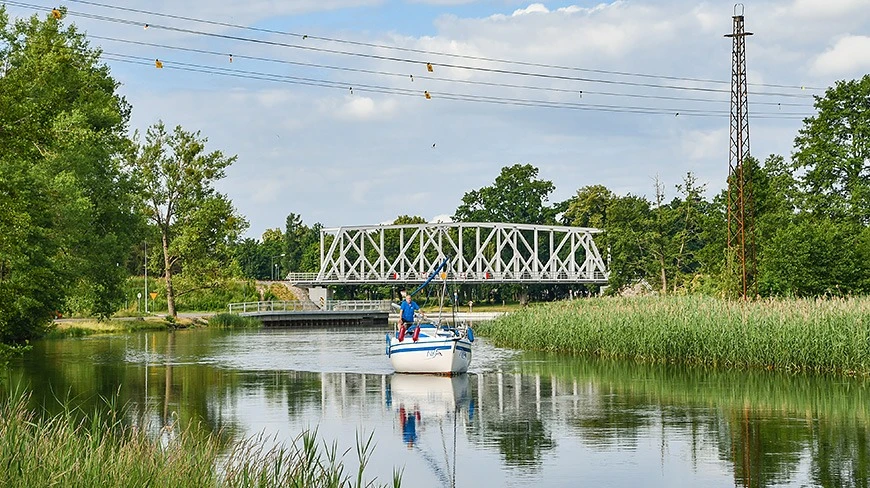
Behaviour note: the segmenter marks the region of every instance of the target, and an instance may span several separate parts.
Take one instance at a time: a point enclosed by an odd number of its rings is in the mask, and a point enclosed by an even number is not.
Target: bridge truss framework
[[[561,283],[606,284],[609,273],[592,237],[602,230],[591,228],[500,223],[433,223],[423,224],[358,226],[321,229],[320,244],[320,273],[289,273],[285,279],[301,284],[362,284],[423,283],[446,257],[450,259],[444,277],[452,282],[477,283],[505,282],[516,283]]]

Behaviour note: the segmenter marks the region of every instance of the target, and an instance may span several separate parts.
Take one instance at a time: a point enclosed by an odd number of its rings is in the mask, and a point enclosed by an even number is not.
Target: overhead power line
[[[214,33],[185,28],[168,26],[81,12],[68,11],[67,14],[90,19],[123,24],[141,26],[147,25],[151,28],[241,42],[278,47],[297,49],[330,54],[350,56],[426,66],[428,62],[422,60],[322,48],[225,34]],[[607,84],[613,85],[704,92],[713,93],[730,93],[730,89],[724,89],[623,81],[591,78],[544,73],[521,71],[446,63],[438,63],[437,67],[460,69],[461,70],[547,79]],[[754,95],[789,97],[789,98],[808,98],[812,95],[785,93],[759,92]],[[10,4],[22,5],[38,9],[45,10],[47,8],[19,2],[6,2]]]
[[[556,108],[591,111],[661,115],[712,117],[727,117],[728,111],[713,111],[687,108],[683,109],[595,104],[589,104],[480,95],[474,94],[425,91],[437,99],[546,108]],[[412,89],[365,84],[352,84],[345,82],[226,68],[218,68],[191,63],[177,62],[161,59],[160,63],[162,68],[255,80],[269,81],[300,85],[338,89],[351,92],[366,92],[404,96],[421,97],[424,91],[417,89]],[[120,53],[105,52],[104,56],[113,60],[154,67],[154,59]],[[760,113],[754,116],[761,118],[790,119],[803,118],[809,114],[789,113]]]
[[[730,84],[730,80],[719,80],[654,74],[609,70],[576,67],[553,64],[531,62],[426,50],[383,44],[349,40],[345,39],[282,31],[248,26],[205,19],[107,4],[88,0],[66,0],[70,2],[128,12],[199,23],[208,25],[232,28],[270,34],[288,36],[304,40],[309,39],[371,48],[392,50],[396,51],[477,61],[483,61],[532,67],[602,74],[670,80],[720,84]],[[823,88],[796,85],[763,83],[748,83],[753,86],[777,88],[784,88],[819,91]]]
[[[339,71],[351,72],[393,77],[414,80],[426,80],[457,84],[530,90],[560,93],[568,93],[581,96],[591,95],[690,102],[729,103],[727,99],[694,98],[660,95],[611,92],[552,87],[471,80],[454,79],[422,75],[415,76],[408,73],[401,73],[366,69],[278,59],[266,57],[235,54],[224,52],[140,41],[95,35],[89,35],[89,38],[114,42],[216,56],[224,58],[241,59]],[[808,103],[760,101],[754,105],[761,105],[812,108]]]

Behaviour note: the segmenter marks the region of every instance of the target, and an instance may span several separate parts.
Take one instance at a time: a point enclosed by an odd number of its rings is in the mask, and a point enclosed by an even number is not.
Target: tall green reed
[[[578,300],[535,306],[477,326],[475,331],[500,346],[536,350],[585,354],[602,357],[625,358],[648,362],[673,362],[743,368],[747,367],[794,371],[830,372],[865,375],[870,374],[870,298],[766,300],[752,302],[728,301],[702,296],[667,296],[669,297],[610,298]]]
[[[344,471],[344,454],[338,454],[337,444],[318,443],[316,430],[302,432],[289,447],[261,434],[227,445],[215,434],[206,432],[197,426],[178,427],[177,423],[155,432],[127,423],[125,410],[116,406],[88,415],[68,409],[60,415],[44,418],[27,408],[28,394],[15,390],[0,402],[0,478],[6,486],[123,487],[164,486],[181,487],[348,487],[377,486],[374,480],[366,481],[363,474],[373,448],[370,435],[366,443],[357,438],[359,468],[356,478]],[[392,486],[401,486],[401,476],[394,474]]]

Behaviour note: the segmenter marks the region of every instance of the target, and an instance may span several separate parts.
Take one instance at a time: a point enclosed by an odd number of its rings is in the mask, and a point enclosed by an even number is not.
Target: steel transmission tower
[[[733,32],[724,36],[732,38],[732,69],[731,92],[730,133],[730,149],[727,200],[727,242],[729,271],[740,278],[740,292],[743,298],[754,297],[757,291],[756,272],[756,258],[754,234],[754,213],[751,183],[752,166],[746,164],[750,154],[748,103],[748,94],[746,74],[745,37],[753,34],[744,30],[743,4],[734,5]]]

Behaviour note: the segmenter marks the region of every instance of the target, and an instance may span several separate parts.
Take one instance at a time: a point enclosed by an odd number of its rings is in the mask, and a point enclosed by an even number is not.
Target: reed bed
[[[342,461],[345,453],[340,453],[336,444],[318,442],[316,431],[305,431],[288,448],[260,435],[227,445],[215,434],[205,433],[196,428],[163,428],[156,434],[128,426],[111,412],[82,417],[71,412],[48,418],[41,418],[26,408],[27,397],[19,394],[0,402],[0,477],[4,486],[123,487],[161,486],[182,488],[191,487],[341,487],[384,486],[364,479],[364,470],[373,448],[371,435],[367,440],[357,438],[358,470],[347,472]],[[401,473],[395,472],[391,486],[401,486]]]
[[[476,326],[475,332],[499,346],[545,351],[573,353],[609,358],[622,358],[648,362],[700,364],[723,367],[752,368],[792,371],[828,372],[855,375],[870,375],[870,298],[822,299],[783,299],[748,302],[723,300],[700,296],[587,299],[545,304],[525,309]]]

